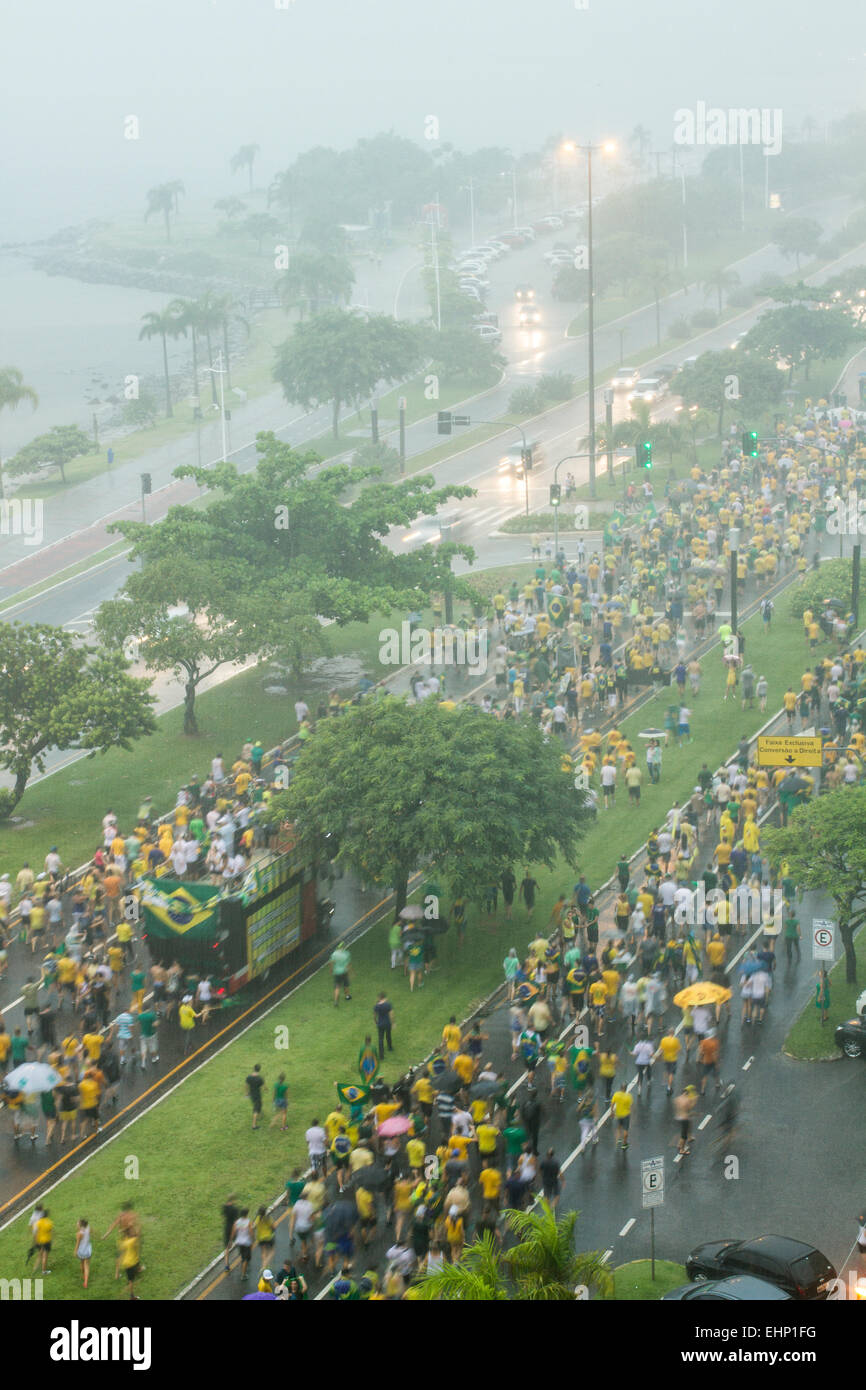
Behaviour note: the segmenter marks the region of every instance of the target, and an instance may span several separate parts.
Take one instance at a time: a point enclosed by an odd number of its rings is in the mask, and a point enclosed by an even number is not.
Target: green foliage
[[[692,329],[690,321],[686,316],[679,316],[668,324],[667,329],[667,335],[672,338],[683,340],[689,338],[692,333]]]
[[[794,256],[799,271],[801,256],[817,254],[820,246],[822,231],[821,225],[815,219],[788,216],[784,218],[776,227],[773,244],[777,246],[784,257]]]
[[[124,424],[139,428],[148,427],[154,423],[158,414],[158,405],[155,397],[149,392],[141,390],[137,399],[124,400],[121,406],[121,417]]]
[[[704,309],[696,311],[691,317],[690,322],[692,331],[696,333],[706,331],[715,327],[718,322],[718,314],[710,309]]]
[[[92,438],[75,425],[53,426],[48,432],[37,437],[21,449],[7,464],[9,474],[16,475],[33,472],[44,467],[55,467],[59,469],[62,480],[66,483],[65,466],[75,458],[93,452],[94,447]]]
[[[829,598],[843,599],[847,604],[852,589],[853,569],[851,560],[837,558],[823,562],[818,569],[807,573],[803,580],[792,591],[789,602],[791,615],[796,618],[801,618],[805,609],[820,610],[825,600]],[[863,582],[861,576],[861,593],[863,590]]]
[[[860,897],[866,877],[866,836],[862,833],[866,819],[866,786],[842,787],[810,800],[793,811],[786,828],[767,828],[762,845],[774,866],[787,861],[791,878],[802,888],[823,891],[833,899],[846,955],[846,977],[849,982],[856,980],[856,959],[853,940],[854,933],[866,920],[866,910]]]
[[[539,412],[543,407],[544,403],[535,386],[523,385],[516,388],[509,397],[508,412],[512,415],[530,415]]]
[[[483,341],[469,326],[443,327],[441,332],[430,329],[427,338],[428,350],[430,354],[430,371],[447,381],[484,378],[505,365],[505,359],[492,343]]]
[[[288,267],[278,282],[279,293],[286,308],[299,307],[302,313],[317,314],[322,305],[333,305],[350,302],[355,276],[351,265],[346,256],[327,251],[318,251],[301,247],[292,253]]]
[[[584,301],[587,296],[587,270],[565,264],[558,267],[554,277],[552,288],[552,297],[556,300],[562,302]]]
[[[717,414],[720,435],[726,410],[732,408],[738,417],[756,419],[778,399],[783,386],[782,376],[775,366],[752,353],[744,352],[742,347],[738,350],[729,349],[701,354],[696,363],[675,376],[672,389],[680,394],[686,405],[694,405]],[[729,400],[727,393],[730,378],[736,378],[738,398]]]
[[[378,469],[384,475],[393,474],[399,472],[400,466],[400,458],[399,451],[380,440],[380,443],[367,442],[359,446],[355,451],[352,457],[352,466],[370,471]]]
[[[821,360],[831,360],[842,356],[853,342],[863,339],[864,328],[852,317],[847,308],[836,305],[816,308],[799,303],[770,310],[762,314],[745,341],[747,347],[774,363],[780,361],[788,365],[791,375],[798,366],[803,366],[808,381],[810,363]]]
[[[286,816],[317,838],[332,830],[340,844],[340,859],[363,878],[395,886],[398,911],[405,902],[408,877],[418,863],[432,860],[456,891],[475,896],[479,884],[499,875],[507,866],[524,863],[552,865],[557,851],[573,866],[578,841],[589,815],[560,764],[560,751],[544,742],[537,727],[523,721],[497,722],[472,705],[447,710],[429,700],[417,705],[389,695],[367,701],[319,727],[298,760],[290,788],[271,802],[273,816]]]
[[[133,740],[153,732],[152,700],[147,681],[130,677],[122,654],[85,645],[64,629],[43,624],[3,624],[0,628],[0,767],[15,777],[12,806],[18,803],[34,770],[44,771],[47,750],[84,749],[103,753],[116,746],[129,750]]]
[[[567,401],[572,397],[574,389],[574,377],[570,374],[563,372],[543,374],[538,380],[536,388],[544,399],[552,401]]]
[[[287,400],[310,409],[330,400],[332,406],[332,427],[334,439],[339,437],[339,411],[344,404],[358,404],[370,396],[379,382],[395,382],[408,375],[420,362],[423,354],[422,335],[417,327],[380,314],[366,318],[338,309],[330,309],[306,323],[298,324],[294,334],[278,348],[272,376],[282,387]]]

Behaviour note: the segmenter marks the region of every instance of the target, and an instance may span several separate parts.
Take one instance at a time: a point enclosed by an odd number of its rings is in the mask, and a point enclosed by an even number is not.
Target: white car
[[[684,371],[688,370],[696,364],[698,360],[698,355],[691,355],[685,359],[680,363],[679,370]]]
[[[575,257],[574,253],[566,250],[555,249],[544,253],[544,258],[547,263],[553,267],[557,267],[561,265],[573,265]]]
[[[633,388],[639,379],[640,375],[639,370],[622,366],[616,371],[611,381],[611,385],[615,390],[628,389]]]
[[[561,228],[563,225],[563,218],[557,215],[549,215],[540,219],[541,224],[551,229]]]
[[[502,334],[498,328],[488,324],[472,324],[472,330],[483,342],[490,342],[498,345],[502,340]]]
[[[664,384],[658,377],[640,378],[629,395],[629,401],[641,401],[651,404],[658,400],[664,392]]]
[[[456,272],[465,271],[475,273],[485,273],[488,268],[488,263],[481,259],[464,259],[454,263],[454,268]]]
[[[536,234],[534,229],[530,226],[521,226],[514,229],[515,233],[527,240],[532,241],[536,240]]]
[[[490,240],[487,244],[503,256],[509,253],[511,249],[506,243],[496,240]]]
[[[483,297],[480,291],[473,285],[463,284],[458,287],[460,293],[475,300],[480,304],[483,304]]]
[[[585,210],[578,208],[567,208],[561,210],[560,216],[567,221],[578,221],[584,214]]]

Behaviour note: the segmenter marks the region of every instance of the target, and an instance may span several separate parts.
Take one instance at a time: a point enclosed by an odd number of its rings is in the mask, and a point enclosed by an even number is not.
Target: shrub
[[[544,399],[534,386],[525,385],[517,388],[513,391],[509,399],[509,413],[517,415],[535,414],[544,407]]]
[[[668,326],[667,331],[669,337],[683,340],[689,337],[692,331],[689,320],[682,316],[672,321]]]
[[[691,327],[693,331],[705,331],[711,329],[717,325],[718,321],[718,317],[717,313],[710,309],[706,308],[697,311],[691,318]]]
[[[560,372],[542,375],[537,381],[537,389],[539,396],[551,401],[563,401],[568,400],[572,397],[574,389],[574,377],[567,373]]]
[[[815,609],[820,607],[827,598],[836,598],[842,600],[847,605],[850,599],[852,582],[852,561],[843,559],[834,559],[822,563],[817,571],[808,572],[803,582],[796,587],[791,597],[790,606],[791,615],[799,619],[807,607]],[[863,586],[861,577],[861,594]]]

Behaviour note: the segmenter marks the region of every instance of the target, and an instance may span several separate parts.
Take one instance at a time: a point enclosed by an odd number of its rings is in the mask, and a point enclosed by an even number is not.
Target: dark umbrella
[[[453,1094],[462,1088],[464,1083],[461,1077],[455,1072],[449,1068],[442,1072],[438,1075],[434,1075],[431,1079],[431,1084],[434,1090],[441,1091],[449,1091]]]
[[[440,917],[430,921],[425,924],[425,931],[430,934],[443,934],[448,930],[449,924],[446,918]]]
[[[369,1190],[378,1190],[384,1187],[388,1179],[384,1166],[377,1161],[372,1164],[362,1167],[352,1174],[347,1185],[353,1190],[359,1186]]]
[[[424,933],[415,927],[404,931],[401,936],[401,947],[407,947],[421,943],[424,937]]]
[[[472,1083],[469,1093],[471,1099],[485,1099],[494,1094],[501,1088],[503,1082],[499,1079],[482,1079]]]

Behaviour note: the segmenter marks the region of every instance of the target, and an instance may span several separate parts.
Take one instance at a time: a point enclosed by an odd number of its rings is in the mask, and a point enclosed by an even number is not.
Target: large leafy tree
[[[24,382],[23,373],[14,366],[0,367],[0,412],[5,409],[15,409],[24,402],[29,402],[35,411],[39,403],[37,392]],[[4,497],[2,456],[0,456],[0,498]]]
[[[773,242],[786,258],[793,256],[796,262],[796,267],[799,272],[802,255],[816,255],[820,246],[822,231],[821,225],[813,219],[798,217],[786,217],[779,223]]]
[[[732,406],[738,417],[757,419],[779,396],[783,386],[782,375],[774,364],[741,349],[703,353],[691,367],[677,374],[671,388],[681,395],[684,402],[716,414],[720,438],[722,433],[726,410]],[[739,393],[731,396],[733,388]]]
[[[396,486],[372,481],[350,505],[343,505],[343,495],[379,473],[376,468],[331,467],[315,477],[306,476],[316,455],[300,455],[270,434],[258,437],[260,460],[257,470],[240,475],[232,464],[209,469],[183,468],[176,476],[193,478],[214,497],[204,509],[174,506],[160,523],[120,522],[111,527],[132,543],[131,560],[143,562],[129,574],[119,596],[101,606],[96,622],[103,639],[119,645],[131,636],[140,640],[148,667],[173,672],[185,684],[185,732],[196,733],[195,699],[200,684],[221,665],[268,655],[283,655],[296,673],[312,656],[325,651],[319,618],[365,622],[374,611],[410,610],[435,586],[443,589],[451,577],[444,560],[428,546],[408,555],[396,555],[382,542],[393,525],[408,525],[421,511],[432,511],[451,496],[469,496],[471,488],[433,489],[431,477],[410,479]],[[461,546],[460,553],[472,558],[471,548]],[[453,580],[458,592],[465,581]]]
[[[8,464],[8,471],[13,475],[34,472],[43,466],[52,466],[59,469],[62,481],[66,482],[65,467],[72,459],[93,452],[93,440],[76,425],[52,426],[48,432],[37,437],[17,452]]]
[[[285,309],[299,308],[302,318],[306,312],[316,315],[322,304],[335,305],[341,302],[349,303],[356,276],[346,256],[302,247],[292,254],[288,268],[280,277],[278,287]]]
[[[456,890],[476,897],[480,885],[514,863],[542,863],[551,868],[558,853],[574,865],[577,843],[589,817],[582,798],[561,768],[560,750],[544,742],[538,727],[521,721],[497,722],[472,705],[448,710],[429,700],[415,705],[400,697],[389,695],[368,701],[320,727],[299,758],[291,787],[272,802],[274,815],[287,817],[317,837],[335,833],[344,862],[362,877],[394,886],[397,912],[405,905],[410,875],[421,863],[432,860]]]
[[[718,312],[721,316],[723,306],[723,297],[741,283],[739,274],[729,267],[722,265],[714,268],[708,275],[702,286],[705,299],[715,295],[717,299]]]
[[[846,307],[834,305],[826,307],[812,308],[803,303],[795,303],[771,310],[762,315],[750,331],[742,346],[751,350],[752,356],[759,354],[774,364],[780,362],[787,365],[790,379],[797,367],[803,366],[805,380],[809,379],[810,367],[813,361],[830,360],[842,356],[853,342],[863,338],[863,328]]]
[[[46,754],[53,748],[63,751],[73,749],[104,753],[115,746],[128,750],[134,740],[155,731],[148,681],[128,675],[127,664],[119,650],[111,651],[87,645],[61,628],[43,624],[4,624],[0,624],[0,766],[14,777],[14,789],[2,799],[2,812],[8,815],[21,798],[34,770],[44,771]]]
[[[281,224],[276,218],[265,212],[249,214],[242,224],[244,231],[257,243],[257,254],[261,254],[263,239],[267,236],[274,236],[279,232]]]
[[[538,1211],[521,1212],[511,1209],[504,1211],[505,1226],[518,1241],[500,1254],[489,1233],[469,1244],[458,1261],[424,1277],[413,1290],[414,1296],[423,1301],[573,1301],[580,1286],[603,1297],[610,1294],[614,1282],[599,1252],[576,1252],[574,1248],[575,1229],[580,1213],[573,1211],[558,1219],[546,1201],[541,1200]]]
[[[326,402],[332,402],[332,436],[339,438],[339,418],[341,407],[347,404],[358,405],[372,394],[379,383],[392,383],[407,376],[423,358],[423,338],[417,327],[383,315],[362,316],[338,309],[331,309],[307,322],[298,324],[293,335],[278,348],[273,373],[274,378],[281,386],[287,400],[310,409]]]
[[[862,896],[866,882],[866,787],[843,787],[812,799],[795,810],[785,828],[768,828],[765,832],[766,852],[775,866],[786,860],[790,867],[790,875],[803,888],[824,891],[833,899],[845,952],[847,982],[854,983],[857,978],[857,963],[853,935],[866,921],[866,903]]]

